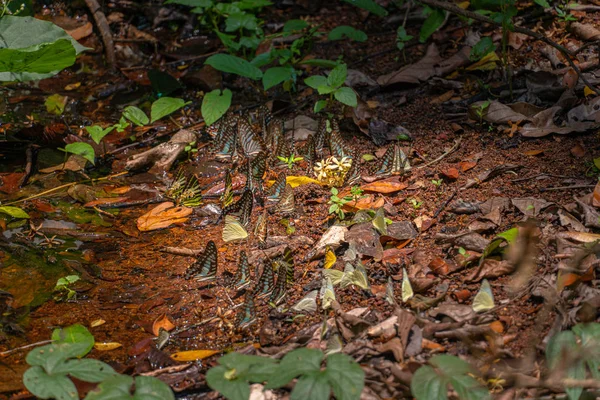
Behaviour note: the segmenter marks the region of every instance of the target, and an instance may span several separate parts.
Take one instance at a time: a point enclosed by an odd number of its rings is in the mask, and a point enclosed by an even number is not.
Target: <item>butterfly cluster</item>
[[[165,196],[174,201],[176,205],[180,206],[195,207],[202,203],[201,189],[197,179],[194,175],[187,176],[181,167],[176,174],[174,179],[165,191]]]

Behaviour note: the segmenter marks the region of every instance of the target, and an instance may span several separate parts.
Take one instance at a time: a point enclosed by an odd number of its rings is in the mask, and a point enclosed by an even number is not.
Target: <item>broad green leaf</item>
[[[318,372],[301,376],[296,383],[290,395],[290,400],[329,400],[331,390],[327,380],[326,372]]]
[[[432,367],[428,366],[421,366],[414,374],[411,383],[411,394],[418,400],[428,400],[432,399],[441,400],[447,400],[447,386],[448,380],[438,375]]]
[[[267,0],[243,0],[239,2],[237,2],[237,6],[242,10],[247,10],[265,7],[273,4],[271,2]]]
[[[323,354],[320,350],[314,349],[300,348],[302,349],[297,349],[285,355],[282,359],[280,363],[279,373],[274,376],[270,379],[265,387],[267,389],[282,387],[298,376],[313,372],[319,372],[322,360],[323,360]]]
[[[44,21],[31,17],[5,16],[0,19],[0,57],[0,64],[7,63],[15,63],[17,58],[7,58],[5,51],[10,50],[18,51],[26,49],[30,52],[37,49],[33,46],[40,46],[38,50],[48,52],[37,66],[43,65],[45,69],[54,68],[47,72],[24,71],[20,72],[0,72],[0,81],[22,81],[43,79],[54,75],[62,69],[67,60],[73,64],[74,60],[67,50],[63,40],[69,41],[76,55],[88,49],[81,45],[61,28],[48,21]],[[58,60],[57,54],[59,49],[61,50],[61,60]],[[4,71],[14,71],[10,69]],[[62,60],[63,55],[66,59]],[[59,41],[59,44],[54,44]]]
[[[368,38],[365,32],[354,28],[350,26],[342,25],[343,26],[338,26],[331,31],[328,36],[328,39],[334,41],[343,39],[346,37],[349,39],[359,42],[365,42]]]
[[[419,39],[421,43],[426,42],[429,37],[441,26],[445,19],[445,11],[438,9],[434,9],[424,22],[421,28],[420,33]]]
[[[372,0],[343,0],[346,2],[351,4],[355,6],[366,10],[376,15],[381,16],[386,16],[388,13],[385,8],[382,7]]]
[[[223,365],[231,369],[236,368],[239,370],[242,369],[247,369],[253,366],[261,364],[266,364],[275,363],[278,361],[268,357],[256,356],[247,355],[238,353],[229,353],[218,360],[219,364]]]
[[[596,158],[594,158],[593,161],[595,167],[599,169],[600,169],[600,157]]]
[[[507,230],[496,235],[497,237],[505,239],[509,244],[513,244],[516,240],[518,236],[519,229],[516,227]]]
[[[67,144],[63,150],[66,152],[80,156],[87,160],[93,164],[95,164],[95,152],[93,148],[90,144],[82,142],[77,142],[73,143]]]
[[[84,353],[76,355],[76,357],[82,357],[90,351],[95,342],[94,338],[87,328],[79,324],[75,324],[64,328],[58,328],[53,331],[51,339],[53,340],[55,344],[70,343],[86,345],[87,351]]]
[[[228,49],[229,50],[237,51],[241,48],[241,44],[235,41],[236,37],[235,35],[226,34],[219,31],[215,32],[219,38],[222,42]]]
[[[566,373],[567,377],[573,380],[584,380],[586,377],[586,373],[585,364],[583,360],[576,360],[574,365],[572,365],[568,368]],[[578,400],[581,396],[583,389],[582,387],[572,387],[564,389],[569,399],[570,400]]]
[[[586,355],[586,361],[594,379],[600,379],[600,324],[596,323],[581,324],[581,323],[574,326],[572,330],[581,340],[582,353]]]
[[[50,113],[57,115],[62,115],[68,100],[66,96],[63,96],[59,94],[53,94],[46,99],[45,104],[46,110]]]
[[[107,379],[100,383],[97,388],[88,393],[84,400],[125,400],[129,399],[136,400],[174,400],[174,395],[169,386],[157,378],[145,376],[139,376],[135,377],[135,382],[132,377],[124,375],[117,375]],[[131,395],[133,387],[136,391]]]
[[[248,400],[250,395],[249,383],[235,375],[235,369],[230,369],[223,365],[219,365],[208,370],[206,374],[206,380],[209,387],[221,394],[229,400]]]
[[[101,382],[117,374],[111,366],[101,361],[93,359],[70,359],[54,368],[53,374],[59,374],[70,375],[80,380],[87,382],[96,383]]]
[[[228,89],[223,90],[221,95],[221,90],[215,89],[204,96],[201,108],[201,112],[207,126],[211,125],[224,115],[230,107],[232,98],[232,92]]]
[[[327,94],[329,94],[337,90],[336,89],[336,88],[331,87],[328,85],[318,86],[317,90],[320,95]]]
[[[66,276],[59,279],[57,281],[56,287],[63,286],[67,286],[81,279],[80,278],[78,275],[68,275],[70,276]]]
[[[258,27],[256,17],[249,13],[235,13],[230,15],[226,20],[226,25],[225,32],[234,32],[240,29],[254,30]]]
[[[263,85],[265,91],[289,79],[291,79],[294,73],[294,69],[290,66],[286,67],[273,67],[266,70],[262,78]]]
[[[305,65],[322,67],[327,68],[334,68],[339,64],[335,61],[319,59],[306,59],[301,61],[297,64]]]
[[[489,37],[483,37],[471,50],[469,57],[471,61],[478,61],[486,55],[496,50],[496,46],[493,42],[492,38],[488,36]]]
[[[334,97],[340,102],[348,106],[353,107],[357,107],[357,97],[355,92],[349,87],[341,87],[334,92]]]
[[[308,27],[308,23],[306,21],[299,19],[297,19],[287,20],[283,28],[283,32],[289,32],[302,30]]]
[[[262,71],[244,59],[230,55],[224,54],[217,54],[208,58],[205,63],[222,72],[232,73],[252,79],[257,80],[262,77]]]
[[[340,353],[336,353],[327,357],[327,365],[325,373],[332,388],[335,396],[339,400],[359,400],[364,386],[365,373],[362,369],[352,358],[345,354]]]
[[[343,85],[347,76],[347,68],[346,64],[340,64],[331,71],[327,78],[327,84],[334,88],[338,88]]]
[[[110,133],[111,131],[115,129],[115,126],[111,126],[104,129],[97,125],[93,125],[95,126],[88,126],[87,125],[86,130],[92,139],[96,144],[100,144],[100,143],[104,137]]]
[[[250,63],[253,65],[258,68],[262,67],[269,64],[270,63],[274,60],[274,51],[270,51],[257,55]]]
[[[135,389],[134,399],[139,400],[152,399],[161,400],[174,400],[175,397],[169,385],[157,378],[148,376],[137,376],[135,379]]]
[[[548,2],[547,0],[534,0],[534,2],[544,8],[551,8],[551,6]]]
[[[315,114],[320,112],[322,110],[327,106],[327,101],[325,100],[319,100],[315,103],[314,108],[314,110],[313,110]]]
[[[14,218],[23,218],[27,219],[30,218],[29,214],[27,213],[22,209],[18,207],[10,206],[0,206],[0,213],[8,214],[10,216]]]
[[[170,114],[191,103],[192,102],[185,102],[183,99],[167,97],[162,97],[154,102],[151,107],[151,117],[150,124]]]
[[[450,382],[452,386],[457,393],[459,398],[462,400],[488,400],[492,398],[487,388],[481,385],[477,380],[472,377],[468,375],[457,375],[450,378]]]
[[[131,394],[131,389],[133,382],[133,378],[125,375],[118,375],[107,379],[101,383],[96,388],[89,392],[85,399],[86,400],[100,400],[115,399],[123,400],[132,398]]]
[[[25,48],[16,49],[6,48],[0,48],[0,78],[6,75],[11,76],[11,79],[0,79],[1,80],[32,80],[25,77],[31,74],[46,76],[51,76],[68,67],[74,64],[76,56],[76,50],[68,39],[60,39],[52,43],[46,43],[35,45]]]
[[[85,344],[77,343],[62,343],[58,344],[51,344],[35,348],[26,355],[26,362],[32,366],[42,366],[47,373],[52,374],[55,368],[56,368],[63,364],[67,359],[78,357],[86,353],[87,347]]]
[[[250,36],[245,36],[241,37],[239,42],[240,46],[248,48],[253,50],[257,49],[260,44],[261,40],[260,38],[254,35]]]
[[[141,127],[147,125],[150,121],[147,115],[142,110],[137,107],[133,106],[129,106],[124,109],[122,115],[136,125]]]
[[[443,354],[432,357],[429,363],[440,370],[443,373],[448,376],[461,375],[473,372],[473,367],[467,362],[455,356]]]
[[[323,76],[319,75],[314,75],[304,79],[304,83],[308,86],[314,89],[317,89],[322,86],[327,86],[327,78]]]
[[[46,399],[52,398],[60,400],[74,400],[79,399],[78,392],[73,382],[65,375],[49,375],[39,366],[35,366],[28,369],[23,375],[23,382],[26,388],[35,396],[39,398]]]
[[[551,370],[559,366],[562,358],[562,355],[571,353],[577,350],[576,335],[571,331],[563,331],[554,335],[548,342],[546,348],[546,359]]]

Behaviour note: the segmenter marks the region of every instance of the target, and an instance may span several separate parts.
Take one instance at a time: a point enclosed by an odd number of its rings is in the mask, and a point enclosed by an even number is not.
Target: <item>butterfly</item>
[[[222,209],[222,216],[231,215],[238,217],[242,226],[247,227],[250,221],[253,205],[253,196],[252,191],[246,189],[242,194],[240,198],[235,202]]]
[[[207,244],[204,251],[193,264],[188,267],[184,275],[185,279],[196,278],[199,282],[215,280],[217,273],[217,248],[214,241],[210,240]]]
[[[265,207],[262,214],[258,216],[256,223],[255,229],[254,230],[254,234],[257,238],[258,242],[258,247],[263,250],[266,246],[266,243],[268,235],[267,216],[267,210]]]
[[[273,119],[267,127],[264,134],[265,142],[273,152],[277,147],[279,142],[283,140],[284,136],[283,134],[284,130],[284,125],[282,120],[278,119]]]
[[[317,311],[317,305],[316,300],[319,292],[318,290],[314,290],[310,292],[291,308],[291,310],[295,311],[300,313],[307,312],[311,313]]]
[[[343,348],[343,343],[339,334],[337,332],[332,334],[331,334],[326,343],[325,355],[327,356],[331,354],[338,353],[342,352]]]
[[[250,273],[250,269],[248,259],[245,251],[243,249],[240,253],[240,256],[238,264],[238,268],[234,276],[233,281],[234,288],[239,291],[251,284]]]
[[[351,157],[351,165],[349,170],[345,173],[343,185],[346,186],[351,186],[359,183],[361,179],[360,166],[360,160],[357,154],[353,153]]]
[[[319,122],[318,128],[314,136],[314,143],[315,149],[318,154],[321,154],[323,149],[328,141],[328,136],[327,125],[328,121],[323,117]]]
[[[411,169],[411,167],[407,157],[405,154],[397,144],[393,144],[395,145],[388,147],[383,157],[379,169],[375,173],[376,176],[382,176],[403,174]]]
[[[171,199],[176,199],[181,193],[185,188],[187,181],[183,168],[180,167],[175,175],[174,179],[171,183],[167,188],[165,192],[165,196]]]
[[[286,247],[284,251],[284,254],[282,259],[278,261],[279,267],[286,269],[286,279],[289,284],[294,284],[294,263],[293,254],[290,248]]]
[[[236,127],[225,124],[225,126],[223,127],[220,135],[216,136],[212,146],[215,153],[215,157],[219,160],[224,160],[231,159],[236,153],[236,146],[237,136]]]
[[[310,166],[313,166],[317,159],[316,149],[314,136],[310,135],[304,147],[303,156],[304,158]]]
[[[409,301],[410,299],[414,297],[414,292],[408,276],[407,272],[405,268],[403,268],[402,292],[402,301],[405,303]]]
[[[322,271],[323,277],[327,279],[330,279],[333,285],[335,286],[340,285],[344,277],[344,271],[341,271],[333,269],[326,269]]]
[[[281,197],[277,205],[273,207],[274,211],[279,213],[288,214],[295,212],[295,201],[293,189],[291,185],[287,184],[286,185],[281,195]]]
[[[258,155],[260,152],[264,152],[266,149],[264,142],[260,136],[254,130],[247,120],[241,117],[238,121],[238,127],[237,136],[239,148],[246,158],[250,158],[251,159]]]
[[[192,175],[188,180],[186,185],[184,189],[180,192],[176,199],[176,204],[188,207],[196,207],[202,203],[201,191],[199,183],[195,175]]]
[[[333,124],[332,130],[329,136],[329,148],[332,156],[334,156],[339,159],[352,156],[351,151],[344,142],[342,138],[337,124],[334,119]]]
[[[240,223],[236,217],[229,215],[225,215],[225,222],[222,233],[222,238],[224,242],[229,242],[246,239],[248,237],[248,233],[244,227]]]
[[[267,165],[267,157],[265,152],[259,154],[253,159],[248,161],[247,165],[246,176],[246,189],[250,190],[254,193],[262,193],[263,189],[262,184]]]
[[[220,198],[220,200],[222,208],[224,208],[231,204],[233,202],[233,198],[232,179],[231,171],[228,169],[226,172],[225,176],[225,180],[224,191]]]
[[[254,290],[254,294],[261,297],[269,294],[273,292],[274,288],[274,272],[272,267],[269,263],[265,263],[263,267],[262,273]]]
[[[263,137],[266,137],[267,135],[268,130],[274,117],[269,108],[266,105],[262,105],[258,108],[257,113],[257,118],[261,124],[262,132]]]
[[[284,172],[280,172],[276,179],[274,184],[269,188],[266,194],[267,200],[271,201],[275,201],[279,200],[286,186],[286,176]]]
[[[277,276],[277,280],[275,288],[271,294],[269,301],[277,306],[277,305],[281,303],[285,297],[287,293],[287,270],[283,265],[279,264],[279,267]]]
[[[248,291],[245,296],[243,305],[238,313],[236,322],[239,329],[242,330],[247,328],[256,322],[256,313],[254,301],[254,297],[252,293]]]
[[[350,263],[346,263],[345,269],[340,284],[341,288],[345,288],[351,285],[357,286],[365,290],[369,290],[369,283],[366,271],[360,262],[355,267]]]
[[[388,277],[388,281],[386,287],[386,294],[385,298],[388,303],[392,305],[397,305],[397,302],[395,298],[394,289],[393,283],[391,277]]]
[[[326,248],[324,266],[325,269],[330,269],[336,263],[337,259],[336,255],[335,254],[329,245],[327,245]]]
[[[383,206],[376,211],[375,216],[371,222],[372,222],[372,224],[378,232],[382,235],[387,235],[387,224],[385,220],[384,211]]]
[[[491,287],[487,279],[483,279],[479,292],[475,295],[472,307],[475,312],[482,312],[487,311],[495,307],[494,297],[492,292]]]
[[[336,299],[334,288],[330,278],[323,278],[322,284],[320,292],[321,304],[323,310],[326,310],[331,307],[332,302],[337,300]]]

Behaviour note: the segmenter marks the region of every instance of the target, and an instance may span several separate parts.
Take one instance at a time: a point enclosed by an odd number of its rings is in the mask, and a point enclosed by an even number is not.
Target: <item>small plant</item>
[[[450,384],[457,394],[459,399],[476,399],[480,400],[491,399],[488,389],[480,384],[478,380],[474,377],[476,370],[468,363],[455,356],[447,355],[436,355],[430,359],[429,365],[423,366],[418,369],[413,376],[411,383],[411,391],[416,400],[447,399],[446,387]]]
[[[285,157],[277,156],[278,159],[282,162],[286,164],[290,170],[292,169],[295,163],[300,161],[303,160],[303,157],[296,157],[294,153],[292,153],[289,157]]]
[[[409,198],[408,201],[416,211],[418,209],[423,205],[423,201],[419,201],[418,199],[414,198]]]
[[[565,10],[565,8],[561,6],[554,7],[557,14],[557,18],[561,21],[565,23],[577,21],[577,19],[574,15],[569,12]]]
[[[315,103],[314,112],[317,113],[331,106],[334,99],[345,105],[352,107],[357,107],[357,97],[355,92],[349,87],[343,86],[347,76],[347,69],[346,64],[340,64],[331,71],[327,78],[323,76],[317,75],[312,76],[304,80],[305,84],[312,88],[317,90],[319,95],[329,95],[328,100],[319,100]]]
[[[488,100],[476,106],[472,106],[475,113],[479,119],[480,124],[482,124],[483,120],[483,118],[487,109],[488,109],[490,105],[490,101]]]
[[[410,41],[413,37],[412,35],[408,35],[403,25],[400,25],[397,30],[396,41],[397,48],[402,51],[406,48],[405,47],[406,43]]]
[[[464,257],[467,257],[467,252],[465,248],[461,247],[458,248],[458,253]]]
[[[77,275],[69,275],[62,278],[58,279],[57,283],[54,289],[55,294],[54,299],[58,301],[70,300],[76,296],[76,292],[70,288],[70,285],[78,281],[81,278]]]
[[[439,187],[442,185],[443,181],[442,179],[435,179],[431,180],[431,183],[436,186]]]
[[[196,146],[196,141],[192,141],[187,145],[185,146],[184,150],[187,154],[188,158],[189,161],[192,155],[197,153],[198,151],[197,147]]]
[[[291,392],[291,399],[306,399],[325,400],[331,398],[331,390],[337,400],[359,400],[363,388],[365,374],[359,365],[350,357],[341,353],[334,353],[326,357],[321,350],[301,348],[292,351],[285,355],[280,361],[271,358],[232,353],[222,357],[218,360],[219,365],[210,369],[206,375],[208,386],[217,391],[229,400],[247,400],[250,396],[250,390],[249,385],[253,383],[265,383],[265,389],[274,389],[283,387],[298,378]],[[326,366],[321,367],[325,357]]]
[[[343,220],[345,218],[345,214],[342,208],[347,203],[353,199],[348,196],[341,198],[338,196],[339,192],[337,188],[333,187],[332,186],[331,191],[332,195],[329,200],[328,204],[330,204],[329,210],[329,214],[335,214],[339,220]]]

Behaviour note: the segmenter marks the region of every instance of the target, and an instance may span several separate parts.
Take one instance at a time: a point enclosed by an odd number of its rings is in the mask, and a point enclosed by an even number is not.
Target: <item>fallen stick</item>
[[[419,166],[415,167],[415,169],[419,169],[424,168],[440,161],[447,156],[457,150],[460,144],[461,140],[462,139],[458,139],[455,143],[452,148],[437,158],[431,161]]]
[[[105,49],[106,61],[111,70],[116,69],[116,59],[113,38],[108,22],[97,0],[84,0],[90,10],[96,22],[96,26],[100,32]]]
[[[595,188],[596,185],[574,185],[570,186],[560,186],[558,187],[540,188],[540,192],[551,191],[565,190],[578,189],[591,188]]]

